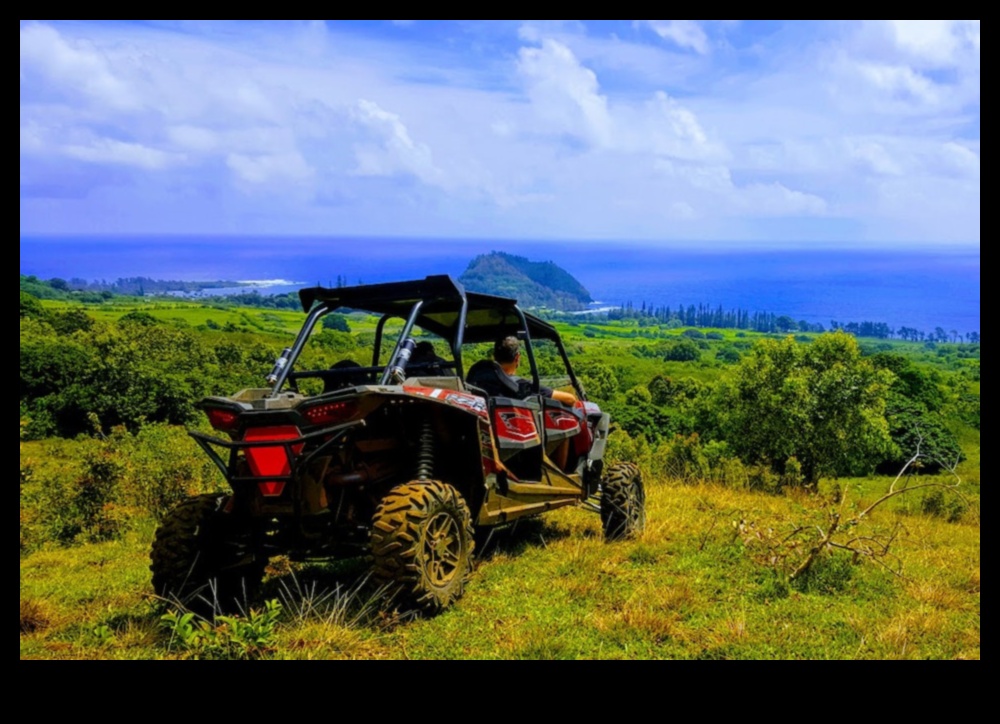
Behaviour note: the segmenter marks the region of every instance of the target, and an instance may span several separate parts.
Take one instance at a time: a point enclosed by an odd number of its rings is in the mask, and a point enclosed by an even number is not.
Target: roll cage
[[[534,339],[549,340],[555,344],[578,399],[585,400],[585,394],[574,373],[558,332],[551,324],[519,308],[515,299],[465,291],[461,284],[448,275],[435,275],[421,280],[335,288],[317,287],[303,288],[298,295],[307,317],[292,346],[284,350],[269,378],[272,385],[271,397],[279,397],[285,384],[307,373],[292,371],[316,324],[326,315],[341,309],[365,311],[379,316],[370,367],[352,367],[348,373],[364,376],[365,380],[385,386],[399,381],[393,371],[405,368],[414,327],[433,334],[448,342],[454,360],[438,364],[464,381],[465,375],[462,354],[463,345],[489,342],[513,334],[520,338],[529,361],[533,393],[539,392],[540,378],[532,343]],[[386,324],[391,319],[402,319],[404,324],[393,349],[384,364],[380,360],[381,346]],[[330,371],[316,370],[307,374],[321,377]]]

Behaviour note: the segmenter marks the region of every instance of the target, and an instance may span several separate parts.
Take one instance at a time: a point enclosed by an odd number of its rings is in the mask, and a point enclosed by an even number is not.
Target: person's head
[[[495,344],[493,353],[495,361],[504,367],[512,366],[516,366],[519,361],[520,355],[520,343],[517,337],[512,335],[499,339]]]
[[[432,360],[436,355],[433,345],[430,341],[424,341],[418,342],[412,355],[411,360]]]

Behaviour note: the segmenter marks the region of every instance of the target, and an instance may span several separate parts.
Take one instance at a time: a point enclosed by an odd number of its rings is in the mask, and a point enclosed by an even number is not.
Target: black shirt
[[[533,394],[531,381],[520,377],[508,375],[497,362],[485,360],[476,363],[471,367],[467,376],[467,382],[483,390],[490,396],[508,397],[516,399],[525,399]],[[546,397],[551,397],[553,392],[551,388],[540,386],[539,393]]]

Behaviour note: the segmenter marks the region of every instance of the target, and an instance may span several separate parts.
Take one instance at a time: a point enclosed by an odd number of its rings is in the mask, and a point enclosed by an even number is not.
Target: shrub
[[[322,326],[324,330],[329,330],[347,333],[351,332],[347,317],[345,315],[337,313],[331,313],[322,318]]]
[[[684,340],[673,343],[667,350],[664,356],[664,361],[677,361],[684,362],[697,360],[700,356],[700,351],[697,345],[693,342],[689,340]]]
[[[654,455],[654,470],[669,478],[687,483],[695,482],[708,479],[710,475],[710,468],[708,460],[703,452],[698,434],[694,433],[688,436],[676,435],[671,441],[661,444]]]
[[[272,599],[265,602],[264,609],[250,609],[246,616],[217,615],[211,620],[200,618],[191,612],[169,611],[160,618],[161,627],[170,634],[169,647],[180,647],[190,658],[201,659],[244,660],[259,659],[274,651],[276,630],[282,611],[280,602]]]
[[[940,488],[929,491],[921,500],[921,512],[927,515],[944,519],[951,523],[959,521],[967,508],[966,504],[956,496],[946,496]]]

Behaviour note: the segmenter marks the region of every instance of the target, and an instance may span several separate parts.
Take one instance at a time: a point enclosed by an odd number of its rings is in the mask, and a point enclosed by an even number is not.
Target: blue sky
[[[58,22],[20,23],[20,229],[22,234],[299,234],[519,239],[608,239],[656,242],[768,242],[978,245],[980,237],[980,21],[886,22],[707,22],[657,20],[618,22]]]

